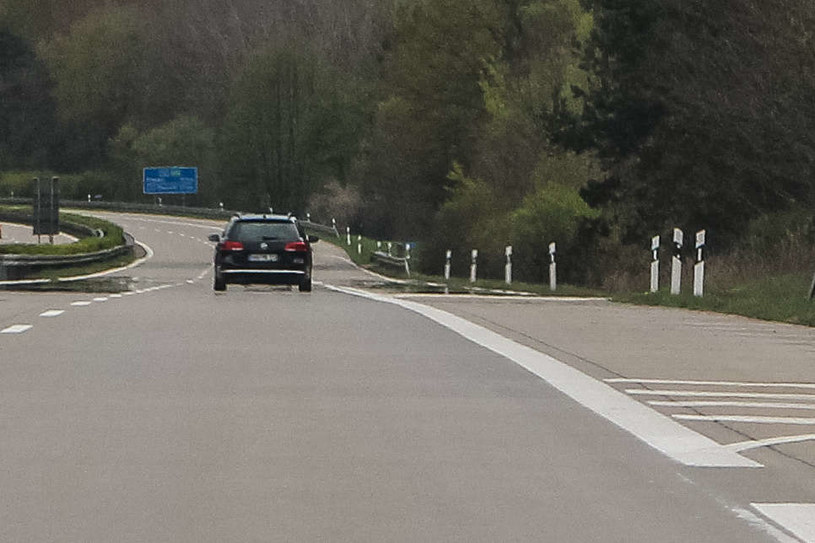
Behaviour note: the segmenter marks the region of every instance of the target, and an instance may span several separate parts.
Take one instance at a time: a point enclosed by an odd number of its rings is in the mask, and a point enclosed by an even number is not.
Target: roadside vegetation
[[[60,213],[60,220],[62,224],[68,223],[83,226],[93,230],[100,230],[103,236],[89,235],[82,237],[76,242],[65,244],[56,244],[52,245],[48,243],[34,244],[0,244],[0,254],[49,255],[71,255],[95,252],[120,246],[124,243],[124,233],[122,228],[108,221],[92,217],[69,213]],[[30,221],[31,211],[30,207],[12,207],[0,206],[0,212],[3,216],[12,218],[16,217],[24,224]]]
[[[513,246],[514,277],[528,284],[547,283],[548,243],[557,242],[559,282],[616,295],[647,290],[650,237],[661,235],[663,272],[668,269],[671,229],[681,227],[688,242],[699,229],[708,231],[709,300],[796,276],[799,283],[815,272],[815,90],[815,3],[808,0],[437,0],[266,1],[210,2],[3,0],[0,13],[0,197],[31,197],[31,177],[59,175],[64,199],[156,203],[140,191],[143,166],[198,165],[200,194],[164,197],[164,203],[214,208],[308,212],[368,238],[416,241],[415,270],[426,275],[438,275],[445,250],[453,250],[453,274],[465,277],[471,249],[479,249],[479,277],[501,281],[505,246]],[[682,255],[689,269],[695,248],[686,242]],[[806,320],[797,309],[788,318]]]

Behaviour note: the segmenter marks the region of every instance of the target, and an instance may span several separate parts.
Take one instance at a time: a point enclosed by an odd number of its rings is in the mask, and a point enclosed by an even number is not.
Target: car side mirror
[[[208,236],[208,240],[212,242],[216,242],[217,243],[221,241],[220,236],[219,234],[211,234]]]
[[[320,238],[318,236],[309,235],[307,238],[309,243],[314,243],[318,242]]]

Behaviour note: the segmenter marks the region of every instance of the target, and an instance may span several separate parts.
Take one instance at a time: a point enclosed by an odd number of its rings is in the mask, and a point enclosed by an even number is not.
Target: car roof
[[[262,221],[273,222],[296,222],[296,218],[292,215],[273,214],[269,213],[270,214],[240,214],[232,218],[233,221],[257,221],[264,222]]]

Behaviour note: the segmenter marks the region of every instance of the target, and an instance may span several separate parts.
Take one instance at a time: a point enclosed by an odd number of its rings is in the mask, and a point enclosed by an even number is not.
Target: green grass
[[[679,296],[673,296],[666,290],[653,293],[628,292],[611,294],[602,290],[560,284],[555,292],[550,291],[548,284],[513,282],[511,286],[499,279],[479,279],[474,285],[466,278],[454,277],[445,283],[443,277],[412,273],[409,279],[415,282],[417,287],[427,283],[446,284],[451,291],[465,291],[474,287],[478,289],[507,290],[525,292],[546,296],[590,296],[609,297],[615,302],[654,306],[671,307],[738,315],[764,320],[811,326],[815,326],[815,300],[807,299],[812,279],[811,273],[788,274],[737,285],[726,289],[707,288],[704,297],[695,297],[687,290]],[[392,267],[377,265],[371,261],[371,255],[376,249],[376,242],[366,238],[362,239],[363,249],[361,254],[357,254],[357,238],[353,237],[351,246],[347,246],[345,237],[326,236],[320,239],[334,244],[344,249],[355,263],[387,276],[400,279],[408,279],[404,272]]]
[[[704,297],[698,298],[687,292],[675,297],[666,291],[660,291],[656,293],[632,293],[616,294],[612,297],[614,301],[644,305],[674,307],[738,315],[765,320],[815,326],[815,300],[809,300],[807,296],[813,276],[804,273],[777,276],[740,285],[726,290],[705,292]]]

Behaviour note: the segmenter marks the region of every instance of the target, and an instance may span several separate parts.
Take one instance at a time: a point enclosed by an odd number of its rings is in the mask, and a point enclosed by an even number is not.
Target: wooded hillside
[[[542,268],[548,242],[556,239],[566,262],[595,262],[590,266],[562,266],[574,281],[599,283],[607,266],[634,251],[644,251],[651,236],[677,225],[689,232],[705,227],[722,250],[756,239],[759,226],[781,236],[793,232],[815,243],[815,4],[807,0],[351,0],[330,2],[311,0],[0,0],[0,195],[24,194],[32,172],[59,172],[68,198],[100,193],[107,200],[150,200],[141,193],[141,168],[153,165],[198,165],[202,187],[196,203],[242,209],[270,206],[348,223],[370,235],[423,241],[423,249],[434,256],[451,247],[462,258],[473,248],[480,248],[485,271],[500,269],[505,244],[515,245],[519,274],[534,279]]]

